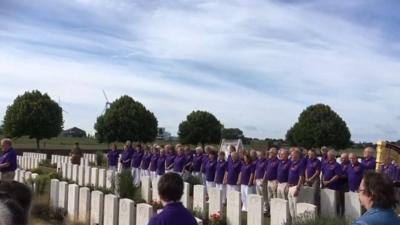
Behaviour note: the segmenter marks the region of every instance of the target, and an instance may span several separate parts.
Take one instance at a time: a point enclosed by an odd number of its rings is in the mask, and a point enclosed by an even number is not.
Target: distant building
[[[158,130],[157,139],[162,140],[170,140],[171,138],[171,134],[169,132],[165,131],[165,128],[161,127],[159,127]]]
[[[79,128],[75,127],[62,131],[61,136],[66,137],[86,137],[86,132],[83,130]]]

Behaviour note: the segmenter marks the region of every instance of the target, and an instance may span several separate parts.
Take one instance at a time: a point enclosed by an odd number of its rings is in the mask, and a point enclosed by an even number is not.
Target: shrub
[[[43,160],[39,162],[39,166],[41,166],[55,168],[57,167],[57,164],[51,164],[51,161],[48,159],[44,160]]]
[[[121,198],[126,198],[134,200],[136,200],[140,199],[140,196],[138,196],[139,193],[138,188],[137,188],[133,186],[133,177],[130,171],[122,171],[121,174],[118,175],[119,182],[118,183],[118,191]]]
[[[102,152],[101,151],[97,151],[96,154],[96,160],[97,166],[102,166],[105,162],[104,156]]]
[[[63,222],[67,214],[66,210],[65,210],[61,208],[52,209],[49,205],[48,200],[44,198],[36,198],[32,206],[31,211],[31,215],[38,218],[42,219],[46,221],[54,220],[58,221]]]
[[[36,173],[40,175],[44,173],[43,170],[39,168],[36,168],[31,170],[32,173]]]
[[[35,178],[31,179],[29,183],[30,183],[31,186],[32,184],[32,189],[34,190],[35,194],[41,195],[45,193],[47,185],[49,185],[50,181],[50,176],[48,175],[40,174]],[[34,185],[35,187],[34,189],[33,187]]]

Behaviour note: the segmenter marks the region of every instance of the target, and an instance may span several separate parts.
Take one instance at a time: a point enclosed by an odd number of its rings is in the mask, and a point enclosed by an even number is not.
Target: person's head
[[[111,150],[116,151],[117,149],[117,145],[114,143],[113,142],[111,149]]]
[[[261,160],[264,159],[265,159],[265,151],[263,150],[259,151],[257,153],[257,158]]]
[[[331,161],[332,160],[336,160],[336,151],[334,149],[330,149],[327,154],[327,159]]]
[[[365,147],[363,154],[365,158],[369,158],[373,156],[374,150],[372,147],[367,147],[366,149]]]
[[[3,138],[1,141],[1,146],[4,152],[5,151],[7,151],[10,147],[11,149],[12,144],[12,140],[8,138]]]
[[[166,173],[159,179],[158,184],[158,191],[160,199],[164,202],[175,202],[180,200],[182,195],[183,195],[184,184],[183,180],[180,175],[179,175],[175,173]]]
[[[229,145],[228,148],[229,152],[231,153],[236,152],[236,149],[233,145]]]
[[[203,153],[203,148],[199,146],[197,147],[196,148],[196,153],[200,155],[201,154]]]
[[[273,158],[277,156],[277,149],[273,147],[274,148],[270,148],[269,153],[269,158]]]
[[[208,156],[209,160],[213,160],[217,159],[217,155],[218,155],[216,150],[212,149],[209,149],[208,154]]]
[[[330,150],[325,146],[323,146],[322,148],[321,146],[320,153],[321,151],[321,156],[326,156],[328,151]]]
[[[292,161],[293,160],[299,160],[301,155],[301,153],[299,149],[300,148],[294,147],[292,147],[290,153]]]
[[[165,155],[165,149],[164,148],[160,148],[160,155]]]
[[[349,161],[349,157],[347,153],[343,153],[340,155],[340,159],[341,163],[347,163]]]
[[[133,147],[132,146],[132,144],[130,140],[127,140],[125,143],[125,145],[129,148]]]
[[[188,154],[192,154],[192,150],[191,150],[190,146],[185,146],[184,149],[185,154],[190,155]]]
[[[29,212],[31,207],[32,193],[29,187],[21,183],[14,181],[0,181],[0,224],[3,225],[2,222],[6,222],[4,225],[10,224],[11,225],[24,225],[28,223]]]
[[[159,154],[160,150],[160,147],[159,146],[155,146],[154,148],[153,146],[153,152],[152,150],[153,154]]]
[[[223,151],[219,151],[218,155],[218,159],[221,160],[225,160],[225,152]]]
[[[306,148],[302,148],[301,153],[302,151],[302,155],[305,157],[308,156],[308,150]]]
[[[238,153],[236,152],[232,152],[231,155],[232,160],[235,162],[238,160]]]
[[[182,145],[178,144],[175,149],[177,150],[177,154],[179,155],[183,155],[184,152],[183,149]]]
[[[250,154],[250,152],[249,154],[246,150],[243,154],[243,158],[245,163],[248,164],[250,164],[252,160],[252,158]]]
[[[357,157],[355,153],[350,153],[349,155],[349,159],[351,163],[351,164],[355,164],[359,162],[358,161]]]
[[[289,153],[288,149],[284,148],[281,148],[279,151],[279,158],[282,160],[287,160],[289,155]]]
[[[209,145],[208,145],[206,146],[205,147],[205,153],[208,154],[209,154],[209,152],[213,150],[213,147]]]
[[[373,171],[367,171],[364,175],[359,188],[359,198],[361,203],[367,210],[373,207],[386,209],[395,207],[396,201],[394,197],[394,188],[392,180],[387,176],[385,174],[377,173]]]
[[[251,149],[250,151],[250,155],[252,159],[252,160],[256,160],[257,158],[257,151],[255,149]]]
[[[309,149],[307,153],[307,154],[310,159],[315,159],[316,158],[316,154],[315,149]]]

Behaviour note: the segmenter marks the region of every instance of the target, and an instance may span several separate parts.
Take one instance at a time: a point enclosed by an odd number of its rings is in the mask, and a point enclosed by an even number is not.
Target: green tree
[[[221,140],[221,131],[223,127],[219,120],[212,114],[208,112],[204,111],[194,111],[188,115],[185,121],[182,121],[179,126],[178,136],[181,142],[185,144],[200,144],[204,146],[204,144],[218,144]]]
[[[244,138],[243,131],[238,128],[223,128],[221,134],[221,138],[226,139],[242,139]]]
[[[320,104],[308,106],[300,115],[298,121],[288,131],[286,135],[286,139],[290,145],[296,145],[309,148],[311,147],[331,146],[340,149],[349,146],[351,134],[344,120],[327,105]]]
[[[58,135],[59,135],[63,127],[63,121],[62,108],[46,94],[43,94],[39,91],[35,90],[31,92],[25,92],[22,96],[17,96],[12,105],[8,106],[4,119],[4,135],[11,137],[20,137],[26,135],[30,138],[35,138],[38,150],[40,146],[40,140],[45,139],[49,139]]]
[[[125,95],[114,101],[106,111],[104,114],[98,117],[94,127],[96,131],[96,137],[101,143],[104,142],[110,143],[115,141],[122,142],[128,140],[144,142],[150,142],[156,139],[158,122],[153,113],[148,110],[139,102],[130,97]]]

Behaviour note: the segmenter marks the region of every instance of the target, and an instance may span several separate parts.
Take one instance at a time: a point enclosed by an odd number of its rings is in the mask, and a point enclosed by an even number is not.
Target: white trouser
[[[255,185],[256,190],[256,194],[263,196],[264,194],[265,188],[264,184],[263,179],[257,179],[256,182],[256,187]]]
[[[288,189],[288,198],[289,210],[291,218],[294,219],[296,214],[296,210],[297,198],[298,198],[295,194],[297,186],[293,186]]]
[[[132,168],[133,184],[134,186],[139,187],[140,185],[140,168]]]
[[[116,172],[117,168],[116,166],[109,166],[109,168],[108,169],[113,171]]]
[[[282,182],[284,183],[278,183],[277,190],[277,197],[283,199],[287,200],[288,189],[288,185],[287,182]]]
[[[202,176],[201,177],[202,173],[200,172],[193,172],[193,176],[198,177],[200,180]]]
[[[206,185],[206,174],[205,173],[201,173],[201,178],[203,186],[204,185]]]
[[[156,175],[156,171],[150,171],[150,176],[151,180],[154,180],[155,179],[157,174]]]
[[[272,198],[277,198],[277,180],[270,180],[272,181],[268,181],[267,187],[267,191],[268,199],[266,206],[267,206],[267,210],[271,209],[270,208],[270,204],[269,203]]]
[[[225,204],[226,202],[226,185],[224,184],[216,184],[216,186],[220,191],[221,189],[222,195],[222,203]]]
[[[206,191],[208,196],[209,194],[209,188],[215,187],[215,182],[210,181],[206,181]]]
[[[228,191],[232,190],[236,191],[240,191],[240,186],[238,185],[227,185],[227,189]]]
[[[242,211],[247,211],[248,195],[251,194],[252,194],[252,187],[247,185],[241,185],[241,193],[242,207]]]
[[[149,170],[145,169],[141,169],[141,176],[150,176],[150,174]]]

